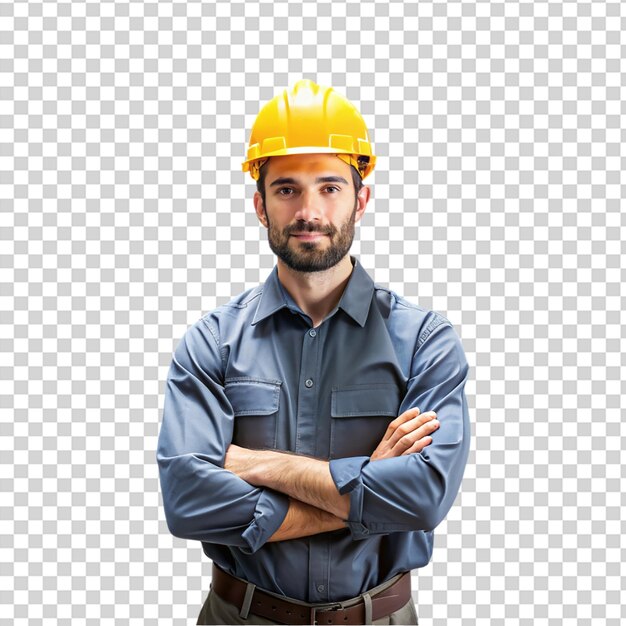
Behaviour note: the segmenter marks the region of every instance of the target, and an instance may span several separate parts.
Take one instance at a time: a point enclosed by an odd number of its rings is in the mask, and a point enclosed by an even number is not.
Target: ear
[[[254,205],[257,216],[262,225],[266,228],[268,228],[268,224],[264,206],[262,198],[260,192],[256,191],[254,195],[253,200]]]
[[[357,204],[355,219],[355,223],[356,222],[360,221],[365,211],[367,203],[369,202],[371,191],[370,187],[364,185],[359,191],[356,198]]]

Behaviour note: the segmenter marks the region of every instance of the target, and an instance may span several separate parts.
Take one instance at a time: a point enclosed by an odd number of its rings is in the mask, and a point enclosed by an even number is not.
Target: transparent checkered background
[[[358,105],[371,129],[379,165],[369,180],[374,194],[353,249],[377,281],[450,318],[461,336],[472,369],[467,391],[473,425],[472,449],[461,493],[438,532],[432,563],[412,575],[420,624],[620,624],[625,618],[624,384],[624,182],[626,5],[616,2],[204,2],[4,2],[0,3],[1,411],[1,624],[115,624],[194,623],[210,583],[210,565],[198,543],[172,538],[164,521],[155,456],[165,380],[172,353],[183,332],[205,312],[266,278],[274,262],[252,208],[253,181],[239,169],[251,125],[261,104],[303,76],[334,87]]]

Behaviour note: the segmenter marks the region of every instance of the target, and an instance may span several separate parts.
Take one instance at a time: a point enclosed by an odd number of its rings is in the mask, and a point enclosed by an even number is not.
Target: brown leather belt
[[[282,599],[255,588],[250,607],[250,613],[263,617],[278,623],[293,625],[327,624],[332,625],[356,625],[365,623],[365,603],[363,599],[357,604],[343,609],[340,603],[333,603],[305,606]],[[405,606],[411,598],[411,585],[410,572],[405,572],[396,582],[371,597],[373,621],[389,615]],[[217,595],[227,602],[241,609],[247,589],[247,584],[225,572],[213,563],[212,578],[212,588]]]

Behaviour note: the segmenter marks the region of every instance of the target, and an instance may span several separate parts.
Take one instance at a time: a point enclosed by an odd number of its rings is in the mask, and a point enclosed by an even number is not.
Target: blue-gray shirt
[[[282,286],[275,268],[266,282],[204,316],[188,329],[176,349],[168,375],[157,455],[167,525],[174,536],[201,541],[205,554],[225,570],[271,591],[309,602],[330,602],[354,597],[401,572],[427,565],[433,550],[433,529],[443,520],[457,495],[468,456],[470,433],[468,409],[464,388],[469,368],[458,335],[445,317],[417,306],[375,283],[354,258],[354,270],[338,305],[316,329]],[[249,448],[271,448],[329,460],[332,475],[340,494],[350,494],[350,513],[346,529],[283,542],[266,542],[280,526],[288,509],[288,497],[273,490],[254,487],[222,467],[230,442]],[[423,412],[435,410],[441,427],[432,434],[433,442],[420,453],[371,462],[369,458],[393,419],[415,405]]]

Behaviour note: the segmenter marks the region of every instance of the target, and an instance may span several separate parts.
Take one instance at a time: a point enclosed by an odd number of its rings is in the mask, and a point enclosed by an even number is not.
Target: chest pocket
[[[244,377],[225,379],[225,393],[234,411],[234,421],[233,444],[253,449],[274,448],[276,444],[277,417],[279,409],[281,381]]]
[[[341,458],[353,456],[367,456],[371,455],[383,436],[390,422],[397,417],[401,399],[400,389],[393,383],[375,383],[331,389],[331,444],[330,448],[331,458]]]

